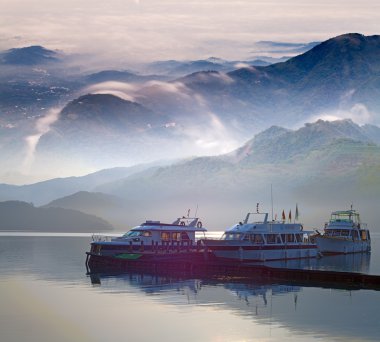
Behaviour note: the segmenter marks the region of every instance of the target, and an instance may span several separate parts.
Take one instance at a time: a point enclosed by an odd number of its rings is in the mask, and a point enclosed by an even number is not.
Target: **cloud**
[[[360,125],[369,124],[374,123],[374,116],[363,103],[356,103],[348,110],[340,110],[330,111],[318,114],[311,117],[307,122],[314,122],[320,119],[327,121],[332,121],[346,119],[350,119],[354,122]]]
[[[109,81],[107,82],[103,82],[92,85],[84,89],[81,93],[104,94],[110,94],[118,97],[128,101],[134,102],[136,101],[135,94],[138,89],[136,85],[128,83],[113,81]]]
[[[237,69],[241,69],[243,68],[248,69],[252,71],[254,71],[257,69],[251,65],[250,65],[246,63],[240,62],[241,63],[237,63],[233,66]]]
[[[280,42],[274,41],[260,41],[255,43],[254,42],[252,54],[257,55],[261,55],[263,54],[276,56],[280,56],[284,55],[291,56],[297,55],[305,52],[311,49],[315,46],[321,42],[299,43]]]
[[[36,133],[25,137],[26,147],[25,156],[22,167],[24,173],[29,173],[35,157],[35,152],[39,141],[42,136],[50,131],[52,124],[58,120],[61,108],[51,108],[46,115],[36,120],[35,129]]]

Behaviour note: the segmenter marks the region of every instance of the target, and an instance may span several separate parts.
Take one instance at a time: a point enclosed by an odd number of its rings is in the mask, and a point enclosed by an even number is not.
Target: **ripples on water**
[[[268,283],[256,280],[242,281],[227,278],[211,279],[195,279],[137,272],[118,275],[86,275],[85,262],[85,251],[89,248],[90,236],[70,235],[61,236],[41,234],[24,236],[4,236],[0,237],[0,321],[1,341],[39,341],[43,340],[66,341],[146,341],[150,340],[183,341],[296,341],[334,340],[355,341],[377,340],[380,335],[379,315],[380,292],[364,290],[355,291]],[[380,274],[378,265],[380,244],[380,237],[374,234],[372,255],[354,255],[309,260],[309,267],[350,270]]]

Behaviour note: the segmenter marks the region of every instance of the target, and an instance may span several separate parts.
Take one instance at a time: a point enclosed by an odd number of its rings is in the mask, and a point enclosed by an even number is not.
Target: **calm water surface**
[[[90,242],[90,237],[79,234],[75,236],[36,234],[13,236],[3,233],[0,237],[0,341],[179,341],[378,341],[380,337],[380,292],[369,290],[352,291],[341,289],[296,286],[277,283],[265,283],[253,280],[243,282],[230,279],[192,279],[135,273],[112,276],[102,275],[86,275],[85,254]],[[354,255],[324,258],[303,263],[296,261],[284,266],[346,270],[380,275],[380,235],[373,234],[372,254],[368,255]]]

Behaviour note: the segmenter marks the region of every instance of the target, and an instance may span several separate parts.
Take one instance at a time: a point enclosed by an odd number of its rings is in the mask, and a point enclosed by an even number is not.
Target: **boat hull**
[[[334,237],[329,237],[321,235],[315,237],[318,249],[322,254],[340,254],[359,253],[363,253],[370,252],[371,246],[370,241],[355,241],[351,239],[346,239]]]
[[[86,266],[87,266],[89,272],[99,271],[108,270],[106,271],[115,270],[123,270],[132,269],[137,266],[140,269],[155,269],[161,265],[172,265],[178,269],[179,266],[185,269],[194,265],[203,263],[209,260],[213,256],[201,251],[192,251],[194,252],[181,251],[183,252],[158,254],[154,253],[126,253],[115,255],[104,255],[87,252]]]
[[[234,245],[221,243],[220,241],[209,241],[205,242],[207,249],[213,253],[215,257],[219,258],[236,260],[244,262],[252,261],[288,260],[293,259],[314,258],[318,256],[318,251],[316,245],[304,245],[270,246]]]

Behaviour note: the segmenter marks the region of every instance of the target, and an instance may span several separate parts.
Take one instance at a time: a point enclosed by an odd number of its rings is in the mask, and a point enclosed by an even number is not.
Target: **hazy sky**
[[[61,49],[69,53],[95,53],[98,57],[109,58],[120,62],[171,59],[190,59],[214,56],[231,59],[248,59],[253,55],[254,43],[261,40],[296,42],[320,41],[346,32],[358,32],[368,35],[380,33],[380,2],[376,0],[353,1],[349,0],[286,0],[260,1],[254,0],[232,1],[208,0],[197,1],[149,0],[110,0],[106,1],[80,0],[0,0],[0,49],[38,44],[53,49]]]

